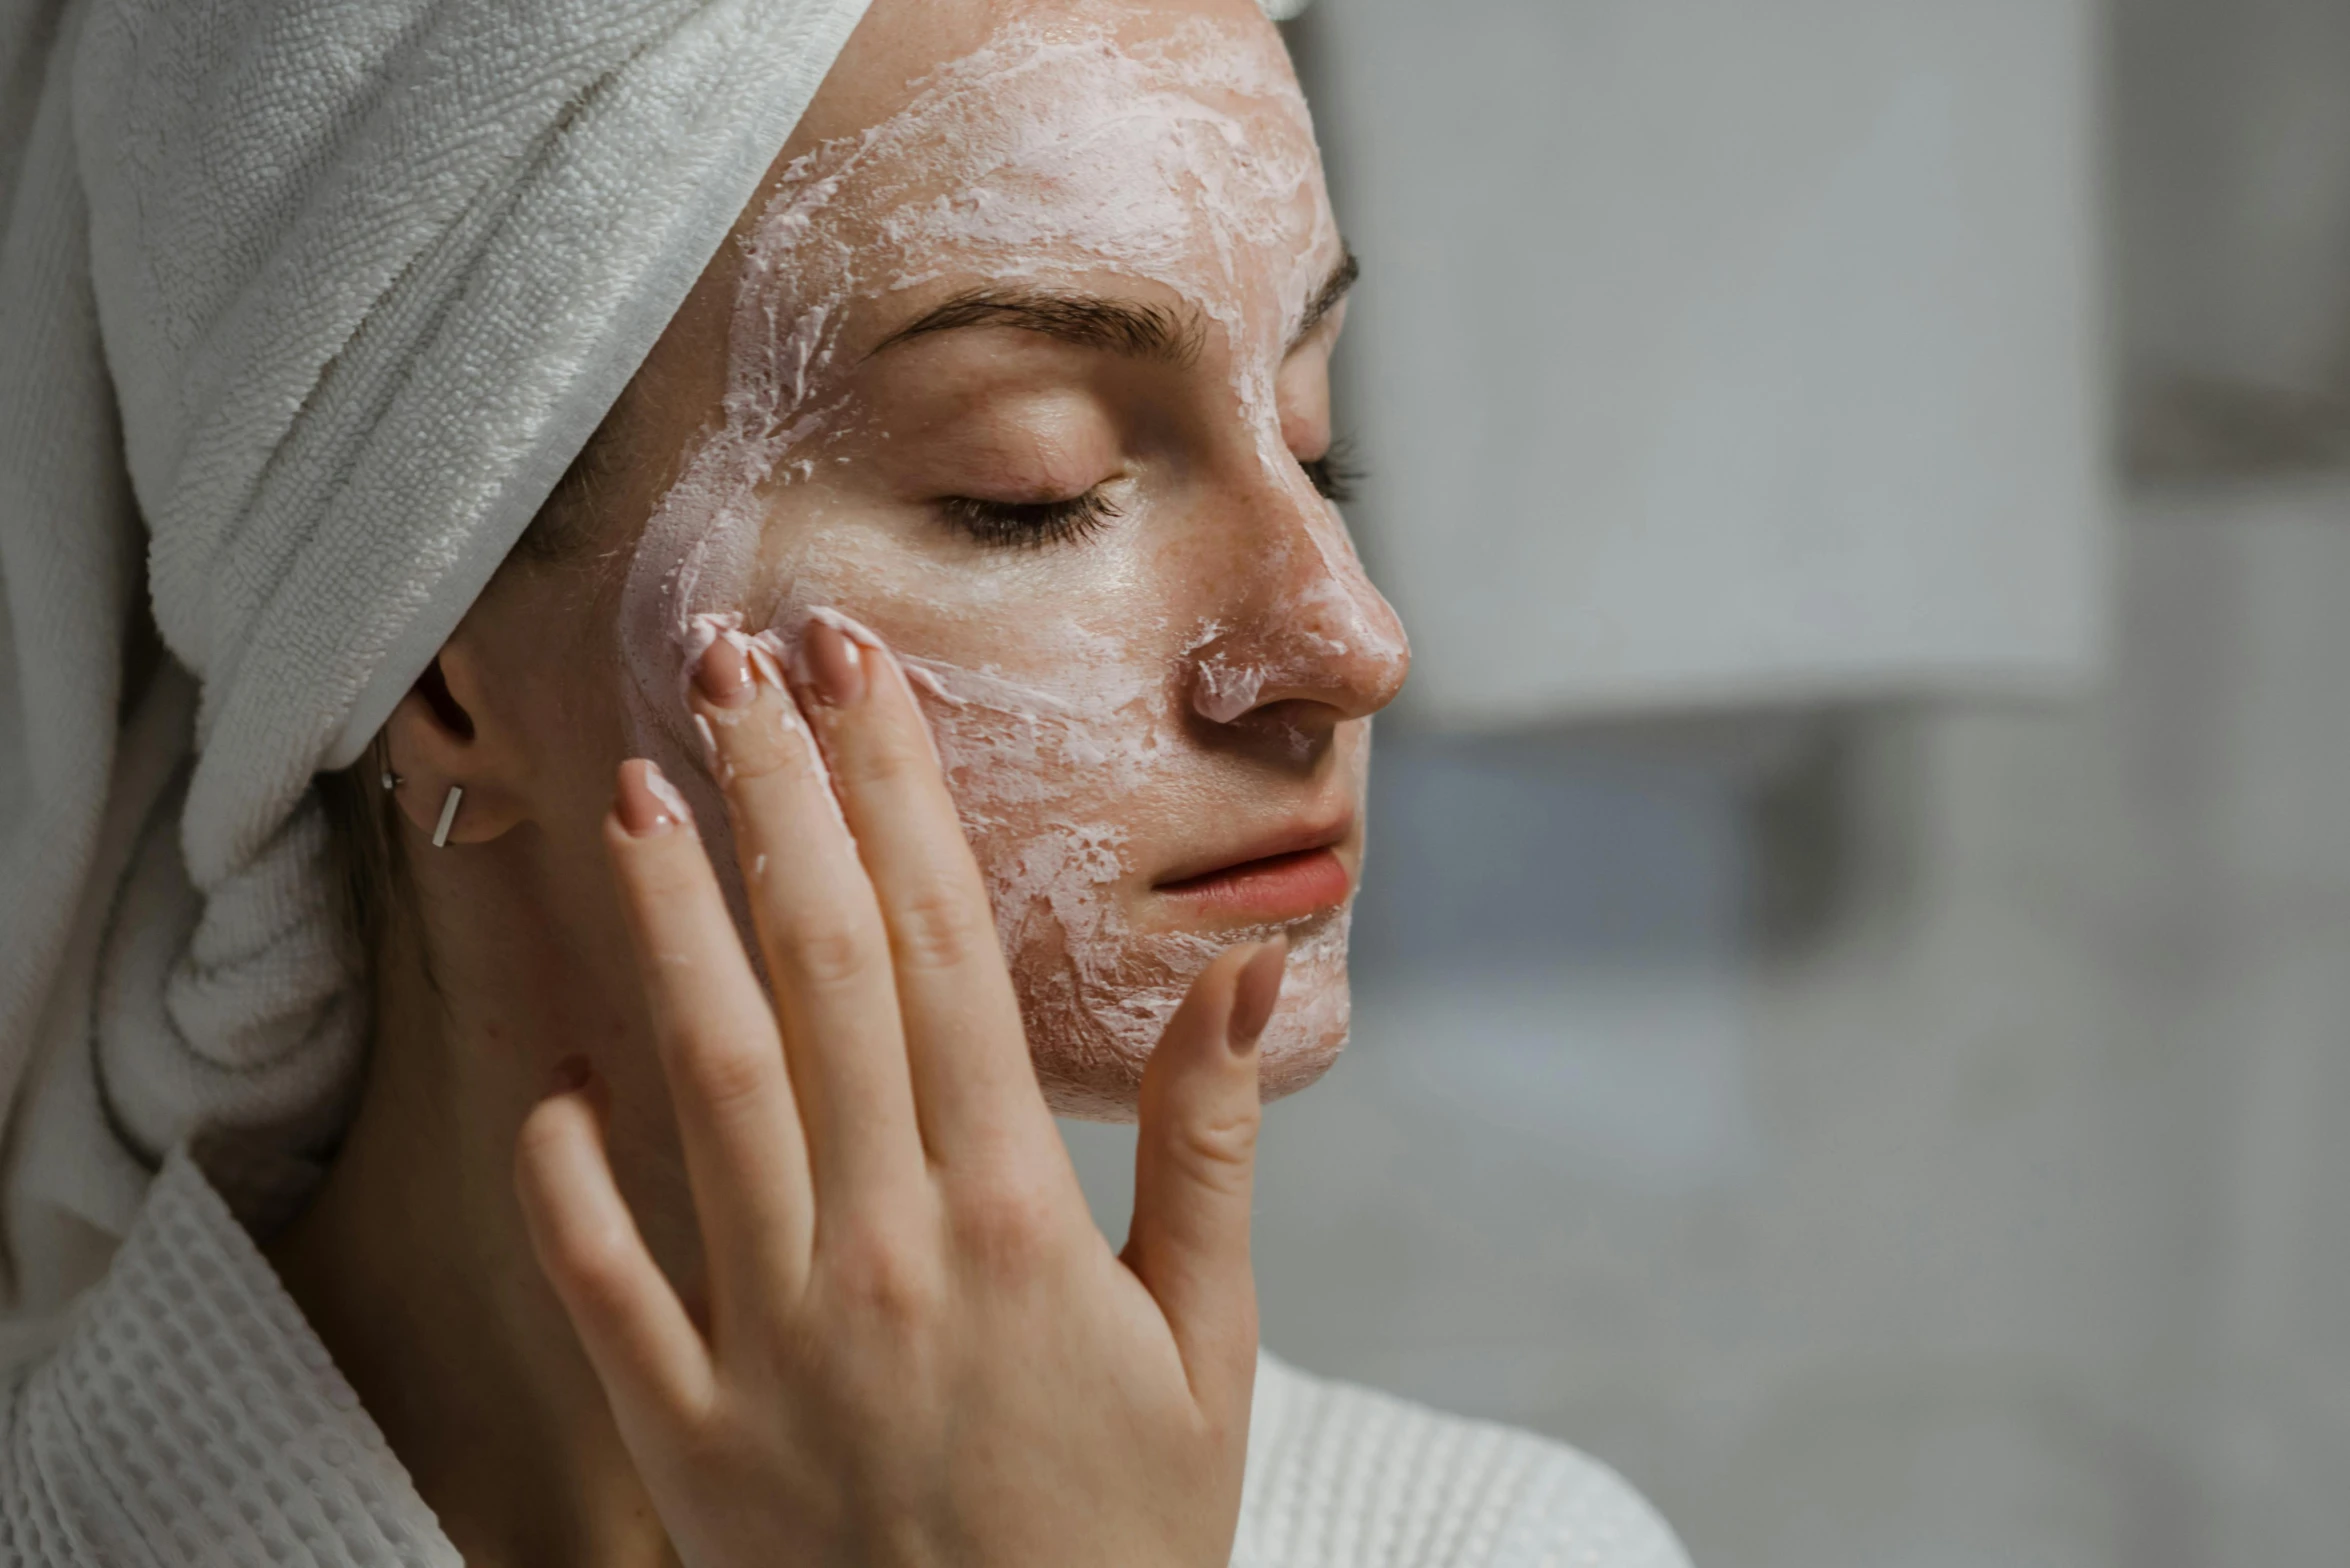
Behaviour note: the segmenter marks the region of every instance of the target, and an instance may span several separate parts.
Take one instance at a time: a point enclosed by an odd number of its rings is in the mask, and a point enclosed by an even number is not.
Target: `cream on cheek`
[[[789,649],[810,615],[863,609],[886,626],[923,696],[959,808],[979,854],[1021,990],[1040,1074],[1058,1110],[1129,1115],[1142,1063],[1199,968],[1244,932],[1143,929],[1135,923],[1137,814],[1176,814],[1209,762],[1192,727],[1238,720],[1270,686],[1328,686],[1330,658],[1404,658],[1392,618],[1365,581],[1336,518],[1306,482],[1282,441],[1272,383],[1300,311],[1338,256],[1304,108],[1270,34],[1192,22],[1170,38],[1120,43],[1109,16],[1015,25],[923,83],[905,109],[860,136],[821,147],[791,167],[750,239],[731,336],[723,426],[696,450],[644,533],[623,600],[631,713],[640,746],[669,765],[693,756],[683,697],[689,660],[726,629]],[[928,568],[899,541],[824,501],[823,475],[861,412],[843,388],[851,308],[944,280],[1077,287],[1109,273],[1173,289],[1229,349],[1234,404],[1291,519],[1264,548],[1262,594],[1230,622],[1173,611],[1132,577],[1098,592],[1006,600],[1002,575]],[[1345,909],[1288,927],[1297,953],[1265,1049],[1268,1094],[1311,1082],[1345,1039]],[[698,766],[675,770],[706,793]]]

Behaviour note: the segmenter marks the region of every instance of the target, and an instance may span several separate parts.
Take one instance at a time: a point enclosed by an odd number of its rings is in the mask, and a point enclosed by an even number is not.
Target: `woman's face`
[[[687,665],[712,636],[774,632],[788,650],[811,615],[844,616],[891,646],[916,675],[951,785],[992,892],[1041,1079],[1057,1111],[1131,1115],[1142,1062],[1195,973],[1228,943],[1286,929],[1295,955],[1263,1060],[1268,1097],[1318,1077],[1346,1037],[1346,918],[1360,863],[1368,717],[1400,687],[1409,657],[1393,612],[1365,578],[1326,488],[1328,366],[1350,268],[1328,206],[1309,121],[1279,38],[1250,3],[947,6],[901,30],[868,23],[723,255],[630,391],[622,422],[669,456],[617,594],[627,744],[685,782],[705,825],[722,818],[682,696]]]

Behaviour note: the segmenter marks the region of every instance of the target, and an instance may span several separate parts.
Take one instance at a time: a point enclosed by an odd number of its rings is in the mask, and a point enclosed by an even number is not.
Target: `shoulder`
[[[105,1277],[77,1305],[63,1339],[48,1356],[19,1370],[0,1394],[0,1568],[14,1565],[263,1561],[295,1568],[316,1564],[456,1568],[457,1559],[405,1472],[258,1250],[182,1148],[168,1158]]]
[[[1269,1355],[1260,1356],[1246,1488],[1233,1568],[1689,1568],[1684,1550],[1653,1507],[1613,1470],[1561,1443],[1493,1423],[1450,1416],[1372,1389],[1310,1376]]]

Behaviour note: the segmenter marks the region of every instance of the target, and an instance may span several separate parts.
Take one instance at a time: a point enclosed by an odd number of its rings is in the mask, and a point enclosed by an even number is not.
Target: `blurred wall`
[[[2131,456],[2139,469],[2181,474],[2335,464],[2350,459],[2350,6],[2339,0],[2117,0],[2110,24],[2118,282],[2124,370],[2132,413]]]
[[[2123,328],[2106,370],[2127,411],[2112,480],[2129,492],[2109,572],[2116,622],[2109,672],[2092,695],[2066,703],[1887,702],[1457,737],[1383,721],[1358,953],[1356,1042],[1326,1083],[1270,1113],[1258,1213],[1267,1342],[1303,1364],[1557,1433],[1615,1462],[1659,1501],[1707,1568],[2317,1568],[2350,1555],[2350,1238],[2335,1216],[2350,1185],[2350,1145],[2333,1132],[2350,1080],[2350,494],[2350,5],[2340,0],[2116,0],[2097,33],[2109,111],[2111,290]],[[1128,1136],[1085,1127],[1070,1134],[1105,1225],[1122,1232]]]
[[[1414,636],[1417,664],[1402,710],[1431,725],[1485,730],[1587,715],[1910,694],[2073,690],[2095,667],[2105,622],[2108,415],[2095,197],[2096,31],[2088,0],[1467,0],[1339,0],[1306,12],[1293,34],[1343,225],[1364,265],[1334,376],[1373,478],[1349,517]]]

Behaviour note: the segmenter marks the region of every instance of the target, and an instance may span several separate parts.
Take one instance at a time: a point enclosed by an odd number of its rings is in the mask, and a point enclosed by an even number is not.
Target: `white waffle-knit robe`
[[[265,1259],[182,1147],[168,1158],[131,1233],[60,1347],[0,1391],[0,1563],[119,1568],[388,1568],[392,1564],[455,1568],[461,1561],[396,1457]],[[1688,1568],[1684,1552],[1650,1506],[1614,1473],[1566,1446],[1487,1423],[1452,1418],[1367,1390],[1310,1377],[1267,1355],[1259,1370],[1235,1568]]]

